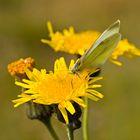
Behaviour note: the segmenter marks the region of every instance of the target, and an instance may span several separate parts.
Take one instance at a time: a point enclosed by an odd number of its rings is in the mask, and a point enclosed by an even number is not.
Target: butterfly
[[[120,26],[120,22],[118,19],[117,21],[108,27],[97,39],[93,44],[78,60],[71,69],[72,73],[76,73],[81,71],[85,69],[87,69],[91,71],[96,69],[102,66],[110,56],[120,40],[121,40],[121,34],[119,32]]]

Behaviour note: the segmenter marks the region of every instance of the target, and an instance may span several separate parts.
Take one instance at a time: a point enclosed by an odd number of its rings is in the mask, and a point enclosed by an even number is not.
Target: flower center
[[[85,93],[86,84],[84,83],[86,82],[85,78],[81,78],[76,74],[64,73],[66,74],[60,73],[58,74],[48,75],[48,76],[45,80],[38,82],[37,83],[36,89],[40,96],[40,98],[41,98],[49,103],[57,103],[68,100],[72,99],[74,97],[81,95],[81,93]]]

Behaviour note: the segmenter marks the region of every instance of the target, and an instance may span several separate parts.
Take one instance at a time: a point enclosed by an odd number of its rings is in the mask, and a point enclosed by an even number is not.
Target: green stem
[[[70,125],[67,125],[67,130],[68,140],[74,140],[74,136],[73,132],[74,132]]]
[[[50,119],[44,120],[41,119],[40,121],[41,121],[45,124],[48,129],[54,140],[59,140],[59,139],[55,131],[52,126]]]
[[[83,122],[82,120],[83,124],[83,138],[84,140],[88,140],[88,99],[89,98],[85,97],[85,101],[86,107],[84,110],[83,115]]]

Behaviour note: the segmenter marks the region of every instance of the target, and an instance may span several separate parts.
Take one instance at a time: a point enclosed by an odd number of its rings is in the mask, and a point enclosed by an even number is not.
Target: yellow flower
[[[25,69],[27,69],[27,68],[32,70],[35,64],[35,62],[33,58],[29,57],[28,58],[22,59],[20,59],[16,61],[9,64],[8,65],[8,71],[11,75],[12,76],[20,76],[18,77],[23,76],[25,75]]]
[[[128,58],[131,58],[135,56],[140,56],[140,50],[134,46],[134,45],[129,43],[127,39],[124,39],[120,41],[117,47],[112,54],[110,58],[110,59],[113,63],[119,65],[120,66],[123,64],[121,62],[117,61],[119,57],[120,56],[124,56]]]
[[[65,29],[64,28],[63,33],[59,32],[55,32],[54,34],[52,27],[52,26],[50,22],[48,22],[47,27],[48,25],[48,29],[50,33],[49,35],[51,39],[51,40],[44,39],[40,40],[44,43],[47,43],[49,45],[56,51],[62,51],[72,54],[78,54],[83,55],[83,54],[87,48],[89,48],[92,44],[97,38],[100,34],[99,32],[93,31],[87,31],[79,33],[75,33],[74,29],[73,27],[69,27],[69,29]]]
[[[49,45],[56,51],[61,51],[72,54],[76,54],[83,55],[86,50],[92,45],[99,36],[100,34],[100,32],[94,31],[88,31],[77,33],[76,34],[73,27],[71,27],[68,29],[64,29],[62,33],[60,32],[53,32],[52,26],[50,22],[47,23],[49,24],[47,24],[50,35],[50,40],[46,39],[42,39],[41,41]],[[117,47],[112,54],[112,55],[110,58],[111,62],[120,66],[123,64],[117,60],[121,56],[130,57],[128,58],[135,56],[140,56],[140,50],[133,45],[128,42],[127,39],[124,39],[120,41]]]
[[[51,72],[46,72],[45,68],[40,71],[34,68],[32,72],[31,71],[27,69],[26,72],[27,76],[30,80],[25,79],[24,78],[22,82],[15,82],[16,84],[17,85],[22,87],[26,89],[25,91],[18,96],[19,98],[12,101],[15,103],[15,107],[16,107],[22,104],[31,100],[35,103],[47,105],[57,104],[59,109],[63,116],[66,123],[68,124],[69,120],[68,119],[67,111],[73,114],[75,113],[75,109],[73,105],[72,106],[72,102],[76,102],[78,104],[83,107],[85,107],[84,100],[80,97],[85,97],[85,96],[95,101],[97,101],[101,98],[103,98],[103,95],[95,90],[93,89],[96,88],[101,87],[101,85],[95,84],[93,83],[96,81],[102,79],[102,77],[90,77],[88,72],[85,71],[81,73],[75,74],[71,74],[70,70],[74,63],[72,59],[69,68],[67,68],[64,58],[63,57],[55,61],[54,68],[54,72],[50,71]]]

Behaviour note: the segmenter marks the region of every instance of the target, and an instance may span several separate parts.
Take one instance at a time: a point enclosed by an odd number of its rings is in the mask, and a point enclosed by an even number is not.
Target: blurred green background
[[[0,64],[0,107],[1,105],[0,114],[0,140],[53,140],[46,129],[40,122],[27,119],[24,106],[14,109],[11,100],[16,98],[17,94],[20,92],[20,88],[17,88],[14,84],[14,80],[7,72],[7,64],[20,58],[24,58],[30,56],[36,59],[37,68],[43,68],[52,69],[54,60],[60,56],[65,56],[68,62],[71,56],[63,53],[56,53],[50,48],[40,42],[40,38],[47,38],[48,34],[46,26],[46,21],[50,20],[53,24],[55,30],[61,30],[72,25],[75,27],[76,31],[80,31],[90,29],[102,31],[109,25],[119,18],[121,21],[121,32],[123,36],[128,38],[130,42],[134,43],[139,49],[140,41],[140,1],[136,0],[70,0],[72,1],[64,0],[0,0],[0,57],[1,55]],[[121,67],[118,67],[108,61],[105,65],[102,74],[106,78],[103,82],[103,88],[99,90],[106,96],[97,103],[93,102],[90,102],[90,111],[89,124],[90,140],[140,140],[140,100],[140,58],[129,60],[122,58],[121,61],[125,64]],[[62,140],[66,140],[66,133],[64,133],[64,126],[62,125],[54,119],[55,127],[59,134]],[[75,132],[75,140],[81,140],[81,134],[82,136],[81,128]]]

